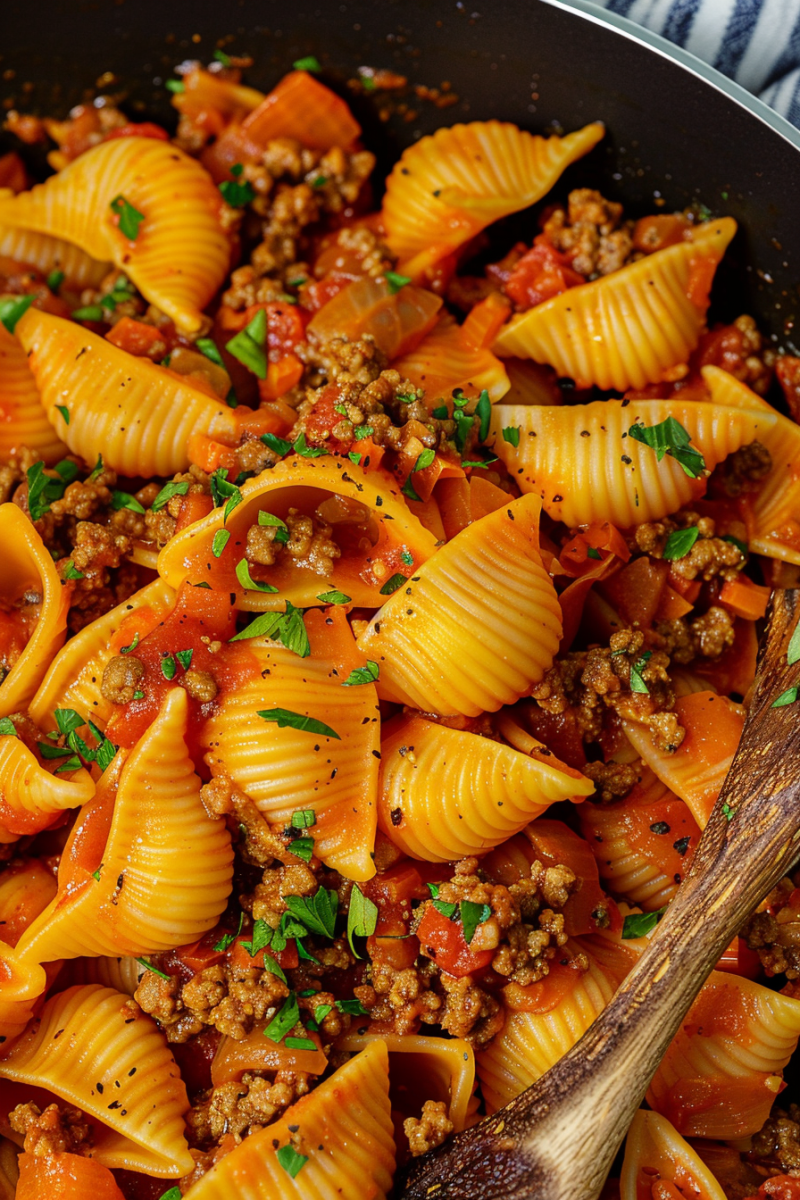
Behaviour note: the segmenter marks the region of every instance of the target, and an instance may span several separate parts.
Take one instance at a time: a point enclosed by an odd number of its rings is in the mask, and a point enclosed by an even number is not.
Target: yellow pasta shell
[[[225,521],[223,508],[218,508],[171,539],[159,554],[158,571],[171,586],[177,589],[183,581],[210,583],[212,589],[237,594],[237,606],[248,611],[283,610],[287,599],[299,607],[320,605],[319,596],[334,588],[342,591],[357,605],[376,608],[384,600],[380,589],[398,568],[409,575],[436,551],[436,540],[409,510],[392,475],[380,470],[366,471],[335,454],[310,460],[298,455],[289,458],[241,485],[242,501]],[[291,558],[266,569],[266,581],[278,588],[277,594],[245,589],[235,574],[237,564],[244,558],[247,530],[257,522],[260,510],[284,520],[291,506],[309,514],[333,497],[339,497],[347,504],[363,506],[365,538],[372,545],[365,550],[359,547],[335,560],[329,578],[319,575],[309,566],[297,565]],[[224,527],[231,535],[218,558],[212,553],[215,536]],[[400,558],[402,553],[414,559],[410,565]]]
[[[108,1167],[144,1171],[158,1177],[178,1177],[189,1172],[194,1164],[185,1142],[183,1114],[189,1109],[186,1090],[163,1034],[129,997],[109,988],[92,985],[72,987],[48,999],[39,1017],[0,1059],[0,1077],[46,1088],[108,1128],[99,1130],[90,1154]]]
[[[774,414],[775,425],[759,439],[768,450],[772,459],[772,470],[754,493],[748,495],[749,506],[748,543],[754,552],[800,565],[800,425],[778,413],[759,396],[729,373],[717,367],[710,366],[702,369],[703,378],[709,388],[713,402],[721,405]]]
[[[588,152],[604,135],[604,126],[597,122],[566,136],[545,138],[521,130],[515,125],[492,120],[442,128],[406,149],[388,178],[382,214],[390,248],[400,258],[399,270],[414,277],[499,218],[533,205],[552,188],[566,167]]]
[[[144,358],[131,355],[76,323],[30,308],[17,324],[16,333],[26,352],[50,422],[72,451],[93,464],[101,452],[106,465],[125,475],[169,475],[189,467],[187,439],[193,431],[232,441],[237,437],[231,409]],[[59,410],[59,405],[69,409],[69,425]]]
[[[704,491],[703,480],[690,480],[677,460],[667,454],[659,463],[655,450],[627,435],[634,422],[654,427],[671,416],[686,429],[709,470],[742,446],[768,434],[775,424],[774,414],[740,410],[703,402],[681,401],[678,395],[669,400],[598,401],[585,405],[555,406],[497,405],[493,408],[491,429],[495,436],[494,449],[522,490],[540,495],[546,513],[570,527],[607,520],[621,529],[659,519],[698,498]],[[501,430],[508,426],[520,427],[519,446],[514,446],[502,439]]]
[[[691,1195],[699,1200],[726,1200],[726,1195],[715,1177],[693,1148],[680,1136],[668,1120],[656,1112],[639,1110],[634,1117],[627,1136],[624,1159],[620,1179],[620,1200],[641,1200],[641,1196],[649,1196],[654,1183],[660,1179],[672,1184],[679,1195]]]
[[[486,1047],[476,1048],[476,1066],[487,1111],[491,1115],[538,1079],[574,1046],[610,1001],[617,987],[616,979],[591,956],[587,955],[589,966],[586,972],[575,972],[575,979],[570,990],[551,1011],[540,1013],[509,1010],[504,1028]]]
[[[14,450],[26,446],[48,465],[64,457],[68,449],[56,435],[48,419],[24,351],[16,338],[0,324],[0,456],[7,459]]]
[[[81,288],[98,286],[111,269],[111,263],[107,261],[98,261],[73,244],[40,232],[0,224],[0,256],[33,266],[46,275],[57,269],[63,272],[68,285]]]
[[[147,972],[147,968],[135,957],[110,957],[100,956],[74,959],[65,964],[64,971],[59,977],[59,981],[62,986],[97,984],[114,989],[133,997],[141,979]]]
[[[478,395],[483,389],[487,390],[493,403],[499,401],[509,389],[509,380],[503,363],[488,348],[476,348],[467,344],[461,335],[461,328],[450,315],[446,313],[416,348],[396,360],[393,365],[403,378],[408,378],[416,387],[424,389],[428,401],[438,397],[450,397],[454,389],[459,388],[467,395]]]
[[[18,1161],[19,1149],[13,1142],[3,1137],[0,1141],[0,1200],[15,1200],[17,1184],[19,1179],[19,1172]]]
[[[556,595],[539,553],[538,519],[541,507],[537,497],[524,496],[466,527],[390,597],[359,639],[359,648],[380,666],[379,697],[438,714],[476,716],[516,701],[541,679],[552,663],[561,635],[561,614]]]
[[[128,275],[148,301],[166,313],[185,332],[195,332],[202,326],[202,310],[222,284],[230,262],[230,246],[218,219],[220,196],[205,168],[169,142],[151,138],[129,137],[108,140],[86,151],[57,174],[27,192],[0,198],[0,225],[47,234],[74,244],[95,260],[111,261]],[[132,242],[117,227],[111,204],[120,195],[144,217]]]
[[[582,798],[594,792],[594,784],[578,772],[553,766],[503,743],[468,732],[451,729],[414,714],[396,717],[385,728],[381,746],[381,777],[378,808],[379,826],[388,839],[411,857],[430,862],[445,862],[486,852],[517,833],[554,803],[567,799]],[[544,749],[531,738],[532,748]]]
[[[278,1120],[251,1135],[219,1162],[185,1193],[190,1200],[265,1200],[385,1200],[391,1186],[395,1163],[395,1149],[389,1097],[389,1064],[386,1043],[378,1039],[340,1068],[311,1093],[303,1097]],[[295,1179],[281,1166],[277,1156],[279,1149],[289,1144],[307,1159]]]
[[[1,736],[0,741],[0,806],[7,806],[14,814],[22,816],[54,813],[88,803],[95,793],[95,786],[89,773],[83,768],[69,773],[55,774],[39,763],[35,755],[17,736]],[[59,763],[54,761],[53,766],[57,767]]]
[[[0,1038],[5,1042],[17,1037],[31,1019],[35,1002],[44,994],[47,986],[47,978],[44,970],[39,964],[22,961],[16,950],[4,942],[0,942]]]
[[[690,297],[694,271],[718,264],[736,231],[736,222],[727,217],[696,226],[690,240],[662,249],[598,280],[575,287],[511,318],[500,332],[492,348],[498,355],[528,358],[553,366],[560,376],[572,377],[580,387],[596,386],[624,391],[660,381],[669,369],[688,360],[704,326],[708,299],[700,306]]]
[[[71,586],[62,584],[51,556],[30,520],[14,503],[0,504],[0,543],[3,549],[3,569],[0,573],[0,605],[13,610],[26,598],[41,597],[38,619],[23,651],[0,684],[0,717],[25,709],[39,685],[52,658],[64,641]]]
[[[3,940],[14,947],[24,930],[53,897],[57,891],[55,877],[39,859],[21,857],[8,864],[0,877],[0,923],[3,933]]]
[[[200,798],[200,783],[185,745],[189,701],[185,690],[176,687],[167,694],[155,721],[122,766],[109,833],[96,879],[93,866],[75,865],[65,887],[60,876],[59,895],[28,928],[17,947],[28,960],[45,961],[89,955],[143,955],[191,943],[213,927],[224,910],[231,890],[233,857],[229,834],[222,819],[209,817]],[[71,866],[70,848],[80,846],[82,821],[91,818],[82,813],[63,858]],[[101,779],[97,793],[101,795],[105,785]]]
[[[103,696],[101,686],[103,671],[109,659],[119,652],[119,647],[133,641],[136,630],[131,629],[131,636],[118,637],[123,622],[128,629],[137,613],[141,623],[139,634],[142,638],[174,604],[175,592],[162,579],[157,579],[88,625],[68,641],[56,655],[29,706],[29,715],[39,727],[48,731],[57,728],[53,713],[60,708],[72,708],[82,716],[90,718],[103,732],[115,708],[114,704]]]
[[[305,616],[312,648],[311,656],[302,658],[286,648],[265,638],[249,640],[247,646],[258,661],[259,672],[254,679],[224,696],[203,730],[203,745],[209,749],[204,758],[214,774],[228,775],[249,795],[263,815],[272,823],[286,824],[296,810],[313,809],[317,824],[307,833],[314,838],[314,853],[326,864],[353,880],[364,881],[376,873],[372,857],[377,819],[377,789],[380,736],[379,710],[375,685],[342,686],[352,670],[366,662],[356,651],[342,611],[330,615],[331,629],[319,609]],[[316,719],[333,728],[338,738],[264,720],[258,712],[276,708]],[[343,653],[325,643],[333,634],[344,642]]]

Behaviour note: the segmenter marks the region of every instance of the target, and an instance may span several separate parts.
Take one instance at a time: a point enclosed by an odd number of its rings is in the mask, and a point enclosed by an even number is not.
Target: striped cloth
[[[800,127],[800,0],[596,0],[603,7],[635,22],[681,46],[756,94],[795,125]]]

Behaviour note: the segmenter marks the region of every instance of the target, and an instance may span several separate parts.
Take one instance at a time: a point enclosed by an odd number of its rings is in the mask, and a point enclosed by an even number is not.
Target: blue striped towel
[[[756,94],[795,125],[800,127],[800,0],[596,0],[612,13],[624,16],[686,49]]]

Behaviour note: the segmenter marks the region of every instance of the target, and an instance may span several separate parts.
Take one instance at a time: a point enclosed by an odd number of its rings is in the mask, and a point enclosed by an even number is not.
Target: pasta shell
[[[208,582],[215,590],[237,594],[237,606],[249,611],[283,610],[287,599],[299,608],[321,604],[319,597],[333,588],[341,590],[354,604],[374,608],[383,603],[382,589],[396,570],[408,576],[435,552],[436,541],[405,505],[395,480],[388,473],[376,470],[367,472],[339,456],[330,455],[315,459],[293,456],[246,482],[240,488],[243,500],[225,521],[223,509],[218,508],[171,539],[159,555],[158,570],[174,589],[187,579],[193,583]],[[236,565],[244,558],[247,530],[257,522],[260,510],[284,520],[290,507],[310,514],[323,504],[361,537],[350,533],[341,558],[335,560],[328,578],[285,555],[263,573],[265,580],[279,591],[275,594],[245,589],[236,574]],[[218,558],[212,552],[215,537],[224,527],[231,535]]]
[[[581,799],[594,791],[594,784],[574,769],[531,756],[501,742],[445,727],[416,714],[397,717],[385,727],[381,747],[381,777],[378,810],[379,827],[392,843],[412,857],[429,862],[446,862],[487,852],[521,830],[551,804],[567,799]],[[544,749],[530,738],[533,748]]]
[[[428,400],[440,397],[450,397],[454,389],[460,388],[467,396],[477,395],[485,388],[493,402],[499,401],[509,389],[509,380],[503,364],[488,348],[477,348],[467,343],[462,334],[462,329],[449,314],[444,314],[415,349],[399,357],[393,365],[403,378],[407,378],[418,388],[422,388]]]
[[[55,270],[63,271],[67,283],[77,288],[97,288],[111,269],[111,262],[97,261],[77,246],[46,234],[0,224],[0,256],[33,266],[46,275]]]
[[[573,378],[579,387],[597,386],[622,391],[661,381],[671,368],[686,361],[698,342],[708,306],[708,286],[697,295],[696,282],[717,266],[735,233],[737,224],[729,217],[695,226],[690,240],[660,250],[595,281],[571,289],[513,317],[501,331],[492,349],[501,356],[527,357],[554,367],[559,375]]]
[[[222,1159],[185,1193],[188,1200],[229,1200],[234,1195],[240,1200],[311,1200],[385,1200],[391,1187],[395,1163],[394,1137],[389,1098],[389,1063],[386,1043],[378,1039],[336,1071],[330,1078],[287,1110],[280,1119],[251,1135]],[[306,1159],[295,1179],[282,1167],[278,1155],[289,1144]]]
[[[543,138],[521,130],[513,124],[490,121],[456,125],[420,139],[405,151],[388,178],[382,213],[390,249],[400,260],[398,270],[415,277],[499,218],[533,205],[552,188],[566,167],[588,152],[603,137],[604,127],[597,122],[564,137]]]
[[[800,479],[797,472],[800,459],[800,425],[776,412],[759,396],[729,373],[711,365],[702,369],[703,378],[709,388],[713,402],[725,406],[770,413],[775,416],[775,425],[759,439],[768,450],[772,459],[772,470],[754,494],[748,494],[748,542],[752,551],[800,565]]]
[[[312,654],[304,658],[265,638],[250,640],[247,645],[258,661],[260,671],[251,682],[224,696],[203,730],[202,744],[209,749],[204,759],[214,774],[226,774],[252,798],[261,813],[272,823],[286,824],[296,810],[313,809],[317,822],[308,832],[315,840],[314,852],[325,864],[360,882],[376,873],[372,857],[377,821],[377,789],[380,730],[378,702],[374,684],[343,686],[353,669],[364,666],[365,659],[358,652],[342,610],[311,610],[305,619]],[[338,738],[263,719],[259,714],[261,706],[331,723]]]
[[[0,455],[7,459],[15,449],[26,446],[40,459],[49,465],[65,456],[67,448],[56,435],[48,419],[33,376],[29,368],[26,355],[17,339],[0,324]]]
[[[58,979],[68,985],[87,984],[97,984],[114,989],[133,997],[141,979],[147,973],[147,968],[137,958],[129,957],[85,957],[72,960],[66,965],[64,974]]]
[[[19,1169],[18,1162],[19,1148],[10,1140],[3,1138],[0,1142],[0,1200],[15,1200],[17,1196],[17,1185],[19,1178]],[[21,1191],[17,1200],[24,1200],[24,1196]]]
[[[43,962],[89,955],[141,955],[192,943],[213,927],[224,910],[231,890],[233,853],[224,820],[209,817],[200,798],[200,783],[186,748],[188,701],[185,690],[176,687],[168,693],[156,720],[121,767],[116,795],[105,777],[100,781],[96,803],[83,812],[70,836],[59,872],[59,894],[21,937],[18,951],[28,959]],[[111,816],[105,847],[90,862],[83,847],[91,838],[92,825]],[[105,776],[116,771],[113,762]]]
[[[20,858],[8,864],[0,877],[0,924],[5,942],[11,946],[15,946],[21,935],[34,918],[44,909],[56,893],[56,882],[52,873],[37,859]]]
[[[170,142],[150,138],[127,137],[108,140],[88,150],[47,181],[15,196],[0,197],[0,224],[52,236],[73,243],[95,260],[110,260],[128,275],[147,300],[166,314],[185,332],[197,332],[203,323],[202,310],[222,284],[230,262],[230,245],[219,221],[220,195],[204,168]],[[144,216],[134,240],[130,240],[117,227],[111,205],[120,196]]]
[[[632,425],[639,423],[651,428],[672,416],[690,434],[693,446],[702,454],[709,471],[741,446],[767,435],[776,422],[773,414],[738,410],[707,403],[679,400],[679,395],[669,400],[598,401],[585,405],[553,406],[496,405],[493,409],[491,429],[495,436],[494,449],[522,490],[538,494],[548,515],[572,528],[606,520],[620,529],[659,519],[698,498],[705,490],[704,480],[690,480],[677,460],[668,455],[659,462],[654,449],[627,436]],[[520,427],[518,447],[503,440],[500,430],[508,426]]]
[[[0,1041],[5,1042],[17,1037],[31,1019],[35,1002],[44,994],[47,986],[45,970],[38,964],[23,961],[15,949],[0,941]]]
[[[0,741],[0,819],[7,830],[21,834],[35,831],[41,826],[37,823],[33,829],[31,819],[56,813],[88,803],[95,793],[95,786],[90,774],[83,768],[65,774],[56,774],[40,764],[33,752],[16,736],[1,736]]]
[[[663,1057],[646,1097],[649,1105],[671,1121],[677,1131],[685,1137],[740,1138],[760,1130],[782,1086],[781,1072],[796,1049],[800,1027],[800,1002],[733,973],[713,971]]]
[[[536,497],[522,497],[468,526],[445,546],[386,602],[359,639],[360,650],[380,664],[379,697],[410,705],[422,711],[471,716],[494,711],[526,694],[550,667],[561,636],[561,614],[554,588],[543,566],[539,550],[538,519],[541,505]]]
[[[696,1152],[677,1132],[667,1119],[655,1112],[638,1110],[628,1132],[620,1181],[620,1200],[649,1200],[657,1193],[653,1190],[660,1180],[674,1186],[660,1194],[690,1195],[697,1200],[726,1200],[726,1195],[715,1177]]]
[[[378,1040],[382,1040],[388,1049],[390,1084],[393,1106],[405,1116],[418,1116],[424,1100],[444,1101],[455,1132],[459,1132],[469,1125],[472,1114],[475,1079],[475,1058],[472,1046],[461,1038],[428,1037],[417,1034],[363,1034],[351,1029],[337,1040],[337,1049],[354,1053],[360,1052]]]
[[[641,781],[625,799],[611,803],[582,805],[579,816],[581,831],[595,857],[601,879],[612,893],[647,911],[661,910],[675,895],[681,879],[688,868],[700,835],[698,826],[687,806],[648,770]]]
[[[238,435],[233,410],[145,358],[131,355],[76,323],[30,308],[17,323],[16,332],[26,354],[50,422],[73,452],[92,464],[102,452],[105,465],[125,475],[169,475],[189,467],[187,440],[190,433],[200,432],[234,442]],[[59,409],[59,405],[68,408],[69,424]]]
[[[476,1048],[477,1072],[488,1115],[495,1112],[538,1079],[574,1046],[611,1000],[617,985],[615,978],[591,956],[587,955],[589,966],[586,972],[568,970],[569,980],[568,990],[555,990],[551,1008],[544,999],[539,1011],[509,1011],[504,1028],[486,1047]]]
[[[0,604],[10,615],[4,619],[13,622],[23,640],[29,626],[33,625],[22,650],[0,683],[0,717],[25,710],[41,681],[53,656],[60,649],[65,637],[71,586],[62,584],[51,556],[30,520],[14,503],[0,504],[0,544],[3,548],[3,570],[0,574]]]
[[[706,691],[679,698],[675,705],[679,723],[686,730],[685,738],[675,752],[657,750],[646,727],[627,720],[622,723],[625,733],[637,752],[661,781],[686,803],[699,827],[705,828],[738,746],[744,721],[744,708],[725,697]]]
[[[91,1154],[107,1167],[144,1171],[159,1177],[179,1177],[191,1171],[194,1164],[185,1141],[183,1115],[189,1107],[186,1090],[163,1034],[130,998],[108,988],[92,985],[70,988],[50,998],[37,1019],[0,1059],[0,1077],[46,1088],[108,1128],[99,1130]]]
[[[324,342],[340,336],[353,342],[365,336],[371,336],[378,347],[390,361],[412,350],[435,325],[443,300],[431,291],[409,285],[393,291],[385,280],[366,277],[352,282],[324,305],[314,316],[307,327],[309,339]]]
[[[30,704],[29,713],[34,722],[45,731],[57,728],[53,713],[60,708],[72,708],[83,716],[88,716],[103,732],[115,706],[102,695],[101,684],[104,669],[109,659],[134,640],[136,633],[142,639],[175,603],[175,592],[162,579],[157,579],[88,625],[68,641],[55,657]]]

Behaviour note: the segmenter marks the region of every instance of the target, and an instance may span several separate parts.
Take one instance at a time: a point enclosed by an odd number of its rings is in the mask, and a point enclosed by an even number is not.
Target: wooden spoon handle
[[[407,1172],[405,1196],[410,1200],[441,1200],[468,1197],[472,1200],[595,1200],[631,1120],[666,1049],[717,959],[753,909],[791,866],[800,848],[800,722],[792,705],[774,708],[774,700],[800,676],[800,666],[788,666],[787,650],[800,601],[800,591],[774,592],[767,639],[761,653],[753,699],[737,753],[688,874],[649,945],[611,1002],[580,1041],[548,1073],[498,1113],[453,1139],[436,1153],[414,1161]]]

